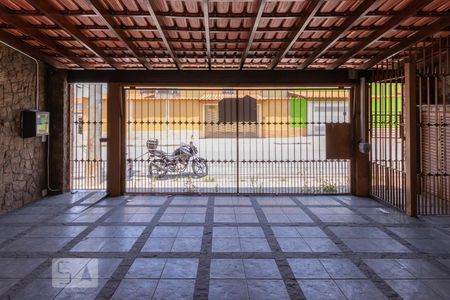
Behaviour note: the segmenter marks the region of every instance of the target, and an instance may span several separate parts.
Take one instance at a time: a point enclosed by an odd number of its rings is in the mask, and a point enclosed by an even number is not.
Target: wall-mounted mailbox
[[[326,125],[326,159],[350,159],[352,156],[352,136],[351,125],[348,123],[330,123]]]
[[[21,112],[21,126],[22,130],[21,134],[23,138],[42,136],[46,136],[49,135],[49,112],[36,110],[25,110]]]

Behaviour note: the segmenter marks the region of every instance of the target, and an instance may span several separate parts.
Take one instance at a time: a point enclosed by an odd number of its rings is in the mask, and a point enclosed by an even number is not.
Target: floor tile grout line
[[[358,210],[353,207],[352,207],[339,199],[333,197],[333,199],[340,203],[346,208],[350,210],[357,215],[369,222],[370,223],[365,224],[365,226],[375,227],[377,228],[404,246],[409,250],[414,253],[416,253],[420,252],[419,250],[408,242],[386,228],[384,228],[388,225],[380,223],[369,216],[364,214]],[[409,227],[405,224],[402,224],[402,227]]]
[[[5,241],[0,243],[0,247],[1,249],[4,245],[24,236],[31,231],[35,229],[33,226],[37,224],[41,225],[41,224],[46,222],[52,218],[53,218],[64,211],[80,204],[77,203],[84,201],[89,198],[96,195],[96,193],[90,192],[83,196],[75,202],[67,205],[65,209],[48,215],[49,216],[38,222],[24,223],[4,224],[0,224],[0,226],[11,227],[28,227],[28,228]],[[52,207],[65,206],[63,205],[38,205],[39,201],[29,203],[25,206],[14,211],[8,213],[3,216],[19,211],[27,206],[32,207]],[[28,215],[27,213],[22,215]],[[32,215],[34,214],[29,214]]]
[[[11,258],[19,257],[40,258],[46,258],[47,260],[68,254],[71,257],[102,258],[116,258],[127,259],[131,250],[128,252],[110,252],[106,253],[92,252],[77,252],[69,253],[62,251],[70,243],[84,233],[84,230],[75,237],[59,251],[51,253],[34,252],[28,254],[24,252],[20,253],[6,252],[0,253],[0,257]],[[319,223],[328,230],[328,226],[352,226],[356,227],[367,226],[375,227],[389,231],[387,227],[393,224],[382,224],[366,216],[370,219],[368,224],[345,224],[333,222],[323,222],[319,220],[315,223],[271,223],[267,222],[259,223],[215,223],[212,221],[211,226],[240,226],[261,227],[262,223],[268,226],[298,226],[311,227],[315,226]],[[360,259],[369,258],[379,258],[380,254],[384,258],[411,258],[413,259],[422,258],[426,260],[430,258],[450,258],[450,254],[439,254],[439,255],[423,253],[389,253],[385,254],[377,253],[352,252],[351,255]],[[126,205],[126,200],[119,204],[109,206],[111,209],[95,222],[77,223],[70,223],[70,225],[77,226],[79,225],[88,226],[101,222],[101,226],[146,226],[147,230],[151,223],[132,223],[128,222],[110,223],[104,223],[105,219],[116,210]],[[239,253],[233,254],[215,253],[211,253],[209,259],[214,258],[234,258],[241,259],[250,258],[254,255],[258,258],[277,258],[275,253]],[[196,257],[200,258],[201,253],[185,253],[179,252],[167,253],[147,252],[141,253],[139,252],[135,253],[135,257],[152,257],[171,258],[182,257],[191,258]],[[326,253],[282,253],[285,258],[293,257],[330,258],[335,258],[331,252]],[[203,223],[159,223],[159,225],[166,226],[199,226]],[[348,208],[353,212],[362,217],[366,217],[363,213],[338,198],[337,202]],[[49,266],[44,263],[34,269],[31,273],[40,274]],[[66,225],[69,223],[46,223],[43,221],[33,225],[57,226]],[[295,206],[280,206],[285,208],[294,207],[306,208],[304,211],[316,206],[305,205],[302,203]],[[417,224],[402,224],[401,227],[412,228],[418,228]],[[397,241],[403,239],[394,233],[388,235]],[[347,258],[348,253],[343,253],[336,256],[338,257]],[[436,224],[428,223],[429,228],[438,228]],[[148,205],[133,205],[132,207],[148,207]],[[78,206],[81,199],[71,205]],[[13,224],[17,227],[24,224]],[[138,243],[137,239],[133,247]],[[62,215],[62,211],[57,213]],[[243,206],[246,207],[255,207],[253,206]],[[32,229],[26,229],[27,232]],[[368,278],[373,282],[375,280]],[[25,280],[26,276],[21,279]],[[209,217],[213,218],[213,214]]]
[[[194,299],[208,299],[209,292],[210,276],[211,259],[212,249],[212,238],[214,218],[214,202],[215,200],[213,196],[208,196],[208,201],[206,210],[204,226],[203,230],[201,250],[199,254],[199,262],[198,266],[194,292]]]
[[[36,275],[38,275],[45,271],[49,267],[51,266],[51,262],[55,254],[60,253],[58,252],[63,252],[64,247],[65,247],[75,239],[77,239],[82,233],[88,229],[86,228],[83,232],[79,233],[76,237],[72,238],[67,244],[58,251],[52,252],[47,253],[46,257],[44,262],[43,262],[26,276],[22,278],[15,284],[5,291],[2,296],[6,296],[8,298],[12,298],[22,288],[28,285],[32,280],[36,278]],[[81,199],[72,204],[70,207],[76,206],[76,203],[78,203],[95,196],[97,193],[91,194],[90,192],[89,196],[81,198]],[[32,227],[25,232],[29,233],[35,227]],[[48,220],[58,214],[56,214],[51,217],[44,219]],[[103,195],[103,199],[106,199],[107,195]],[[43,220],[42,222],[47,222]]]
[[[38,253],[38,255],[28,254],[30,255],[13,255],[2,257],[0,258],[73,258],[81,257],[92,258],[126,258],[128,254],[125,252],[101,252],[101,254],[98,252],[66,252],[61,254],[55,253]],[[228,258],[240,258],[244,259],[251,258],[276,258],[276,254],[272,254],[271,252],[220,252],[220,253],[211,253],[211,259]],[[287,252],[283,255],[287,258],[318,258],[322,259],[333,258],[347,258],[348,254],[344,253],[328,252]],[[135,255],[138,258],[148,258],[152,257],[159,258],[174,258],[178,257],[183,258],[200,258],[200,254],[196,252],[143,252]],[[385,254],[381,254],[382,258],[391,259],[427,259],[427,256],[423,256],[411,254],[389,253]],[[355,255],[357,255],[363,259],[380,259],[380,253],[354,252]],[[450,257],[447,256],[442,259],[450,259]]]
[[[391,224],[382,224],[373,220],[369,217],[372,222],[374,223],[376,228],[377,228],[399,243],[404,246],[408,249],[412,251],[412,254],[420,254],[426,257],[420,257],[420,259],[426,259],[435,266],[439,268],[440,270],[444,271],[450,275],[450,267],[443,264],[437,259],[436,259],[434,254],[431,254],[420,251],[417,247],[414,246],[405,239],[401,237],[395,233],[386,228]],[[341,200],[336,197],[332,197],[337,201],[347,208],[349,209],[358,215],[364,217],[365,215],[358,210]],[[408,224],[402,224],[401,228],[414,228],[414,226],[408,226]],[[428,228],[434,228],[433,226]]]
[[[256,214],[259,221],[265,237],[271,249],[272,253],[275,253],[275,262],[281,275],[284,284],[286,288],[288,294],[291,299],[305,299],[303,292],[299,285],[289,264],[274,235],[270,225],[265,216],[260,204],[258,203],[258,199],[254,197],[250,197],[251,202]]]
[[[135,259],[139,257],[140,252],[156,226],[158,225],[160,219],[166,210],[169,206],[174,197],[168,196],[163,204],[159,208],[157,212],[153,217],[150,223],[146,227],[138,238],[137,238],[132,247],[128,252],[124,252],[125,256],[122,260],[119,265],[100,291],[97,295],[95,299],[110,299],[119,286],[120,283],[125,277]]]
[[[351,260],[356,266],[366,277],[370,281],[379,289],[381,293],[389,299],[401,299],[400,295],[386,282],[368,266],[358,254],[354,252],[336,235],[328,228],[329,225],[325,223],[318,217],[305,205],[296,197],[292,196],[291,199],[300,206],[300,208],[315,222],[313,223],[319,224],[324,233],[329,237],[332,242],[336,244],[339,249],[346,255],[347,259]]]

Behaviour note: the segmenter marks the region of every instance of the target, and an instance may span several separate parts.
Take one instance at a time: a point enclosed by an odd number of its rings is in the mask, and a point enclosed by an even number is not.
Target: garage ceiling
[[[0,40],[56,67],[68,69],[113,69],[132,70],[153,69],[157,70],[176,69],[335,69],[367,69],[376,66],[381,61],[398,53],[419,41],[432,37],[448,37],[450,32],[450,0],[383,0],[379,1],[345,0],[274,1],[268,0],[240,1],[200,0],[187,1],[157,0],[0,0]]]

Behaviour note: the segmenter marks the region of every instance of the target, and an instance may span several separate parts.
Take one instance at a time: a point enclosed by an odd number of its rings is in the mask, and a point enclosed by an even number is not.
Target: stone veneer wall
[[[41,198],[41,193],[45,186],[46,145],[39,137],[24,139],[20,137],[20,111],[24,109],[33,109],[35,105],[35,84],[36,66],[34,61],[23,55],[5,46],[0,44],[0,212],[8,211],[22,206],[27,203]],[[45,65],[40,64],[40,109],[45,111],[45,92],[44,83]]]

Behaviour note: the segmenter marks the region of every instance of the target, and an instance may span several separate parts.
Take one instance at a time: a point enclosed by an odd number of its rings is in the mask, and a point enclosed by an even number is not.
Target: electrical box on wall
[[[49,135],[49,112],[36,110],[25,110],[21,112],[21,134],[23,138],[42,136],[45,136]]]

